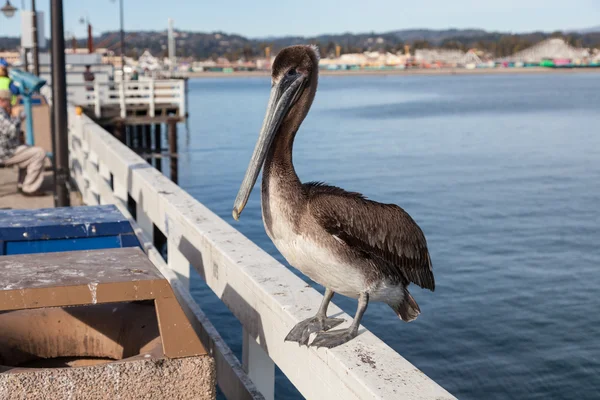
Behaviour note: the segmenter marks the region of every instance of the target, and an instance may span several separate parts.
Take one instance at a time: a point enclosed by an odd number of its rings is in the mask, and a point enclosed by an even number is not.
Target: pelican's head
[[[266,112],[255,148],[244,178],[234,203],[233,214],[234,219],[238,220],[241,213],[245,206],[256,181],[272,142],[282,124],[290,122],[295,126],[289,128],[295,132],[306,115],[316,92],[319,56],[316,46],[298,45],[288,47],[281,50],[273,62],[271,78],[271,92]]]

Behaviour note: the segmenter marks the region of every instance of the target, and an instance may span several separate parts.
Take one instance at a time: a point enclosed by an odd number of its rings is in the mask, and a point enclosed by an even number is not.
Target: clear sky
[[[210,32],[217,30],[252,37],[291,35],[314,35],[324,33],[363,32],[380,32],[410,28],[477,28],[513,32],[522,32],[538,30],[549,31],[595,27],[600,25],[600,0],[401,0],[211,0],[124,0],[126,30],[166,30],[168,17],[173,17],[176,29]],[[63,0],[65,11],[65,31],[73,32],[78,37],[85,36],[85,26],[79,23],[79,17],[89,16],[94,28],[94,33],[119,29],[119,0]],[[16,14],[11,20],[0,14],[0,36],[20,36],[20,15]],[[45,29],[49,37],[49,0],[37,0],[38,9],[46,12]],[[30,0],[10,0],[14,6],[21,8],[24,4],[29,8]],[[0,0],[3,6],[6,0]]]

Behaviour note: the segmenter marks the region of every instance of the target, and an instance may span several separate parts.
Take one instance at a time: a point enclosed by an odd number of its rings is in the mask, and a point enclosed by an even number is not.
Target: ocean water
[[[420,224],[428,240],[436,282],[435,293],[410,285],[423,314],[409,325],[399,320],[387,305],[371,302],[362,323],[421,370],[460,399],[598,399],[600,391],[600,73],[558,75],[321,77],[315,103],[297,136],[293,159],[301,181],[320,180],[362,193],[374,200],[399,204]],[[287,265],[264,232],[260,214],[259,190],[255,190],[239,223],[231,218],[231,207],[255,143],[264,114],[270,87],[268,78],[190,80],[189,110],[191,115],[187,132],[180,139],[180,185],[269,253]],[[241,357],[241,326],[198,277],[192,279],[192,293],[233,350]],[[279,399],[302,398],[278,370],[275,395]],[[336,295],[333,302],[353,316],[356,301]]]

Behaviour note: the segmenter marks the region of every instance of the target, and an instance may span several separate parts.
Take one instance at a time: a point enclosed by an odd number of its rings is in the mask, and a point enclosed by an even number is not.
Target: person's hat
[[[12,94],[10,90],[2,89],[0,91],[0,99],[10,100],[12,98]]]

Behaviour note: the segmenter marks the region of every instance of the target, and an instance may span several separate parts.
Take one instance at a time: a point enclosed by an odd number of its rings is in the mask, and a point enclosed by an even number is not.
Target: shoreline
[[[423,76],[473,75],[540,74],[558,74],[581,73],[596,73],[600,74],[600,68],[559,68],[529,67],[527,68],[489,68],[469,69],[459,68],[429,69],[387,70],[319,70],[319,76]],[[228,73],[220,72],[194,72],[188,73],[180,77],[205,79],[206,78],[235,78],[266,77],[270,76],[269,71],[237,71]]]

